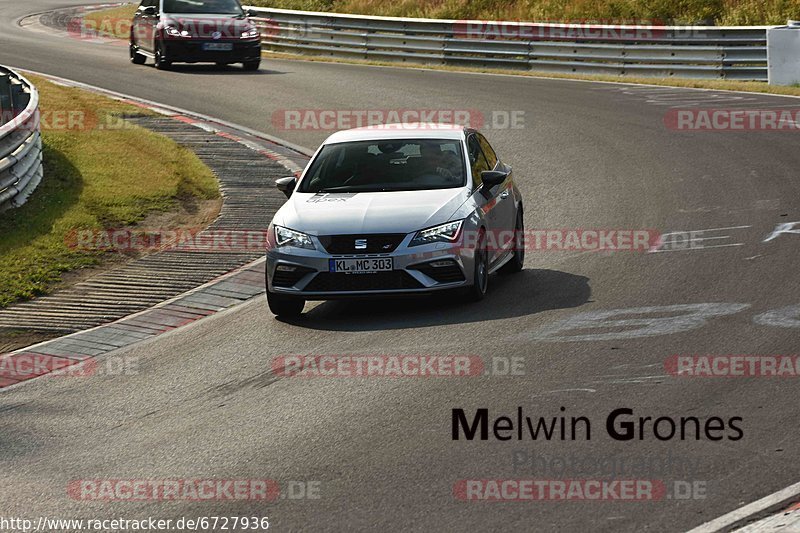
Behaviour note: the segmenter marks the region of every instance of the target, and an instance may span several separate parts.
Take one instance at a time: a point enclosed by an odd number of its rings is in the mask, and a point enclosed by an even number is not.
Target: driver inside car
[[[458,180],[461,173],[459,166],[458,158],[451,151],[443,151],[441,147],[438,143],[424,143],[420,145],[420,157],[423,167],[423,172],[420,177],[434,173],[443,178],[449,181]]]

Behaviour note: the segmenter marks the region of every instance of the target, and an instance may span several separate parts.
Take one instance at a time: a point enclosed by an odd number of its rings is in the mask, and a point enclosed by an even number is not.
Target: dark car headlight
[[[275,230],[276,242],[279,247],[289,246],[299,248],[314,250],[316,249],[309,235],[293,230],[279,226],[275,226]]]
[[[187,38],[191,36],[187,30],[182,30],[175,26],[167,26],[163,29],[167,35],[171,37],[180,37]]]
[[[463,220],[450,222],[423,230],[417,232],[408,246],[416,246],[439,242],[451,243],[457,241],[460,235],[463,224]]]

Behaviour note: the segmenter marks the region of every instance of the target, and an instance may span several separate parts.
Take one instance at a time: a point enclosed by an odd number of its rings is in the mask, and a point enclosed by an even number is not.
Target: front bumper
[[[250,40],[238,40],[216,41],[205,39],[171,39],[163,42],[163,48],[165,59],[171,62],[226,62],[235,63],[259,60],[261,56],[261,44],[258,39]],[[232,44],[232,51],[212,51],[203,49],[205,44],[218,44],[221,43]]]
[[[324,249],[315,237],[316,251],[289,247],[271,248],[267,254],[266,277],[268,291],[275,294],[294,296],[308,300],[326,300],[388,295],[423,294],[471,285],[473,281],[474,263],[474,251],[456,247],[450,244],[438,243],[408,248],[407,245],[412,236],[408,236],[393,253],[381,253],[336,255],[320,251]],[[393,271],[366,274],[330,273],[330,259],[364,259],[368,258],[393,258]]]

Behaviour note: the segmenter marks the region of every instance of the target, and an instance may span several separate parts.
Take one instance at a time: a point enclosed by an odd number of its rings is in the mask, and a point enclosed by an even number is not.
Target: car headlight
[[[315,247],[310,237],[303,233],[279,226],[275,226],[275,230],[276,242],[279,247],[288,246],[314,250]]]
[[[451,222],[416,232],[416,234],[408,246],[415,246],[439,242],[455,242],[458,238],[463,224],[463,220]]]
[[[258,30],[254,28],[252,28],[245,31],[241,34],[241,38],[246,39],[257,38],[261,35],[260,34]]]
[[[173,37],[189,37],[190,33],[186,30],[181,30],[174,26],[167,26],[164,28],[166,35]]]

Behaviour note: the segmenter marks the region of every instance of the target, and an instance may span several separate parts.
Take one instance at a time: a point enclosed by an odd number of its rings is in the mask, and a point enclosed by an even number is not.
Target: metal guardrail
[[[369,60],[527,70],[548,73],[603,74],[621,76],[678,77],[767,81],[766,26],[744,27],[682,26],[624,26],[415,19],[380,17],[249,7],[262,31],[264,48],[271,51]]]
[[[43,176],[42,159],[42,143],[40,129],[39,96],[35,86],[23,77],[13,71],[0,67],[0,124],[0,211],[20,206],[24,204],[41,181]]]

